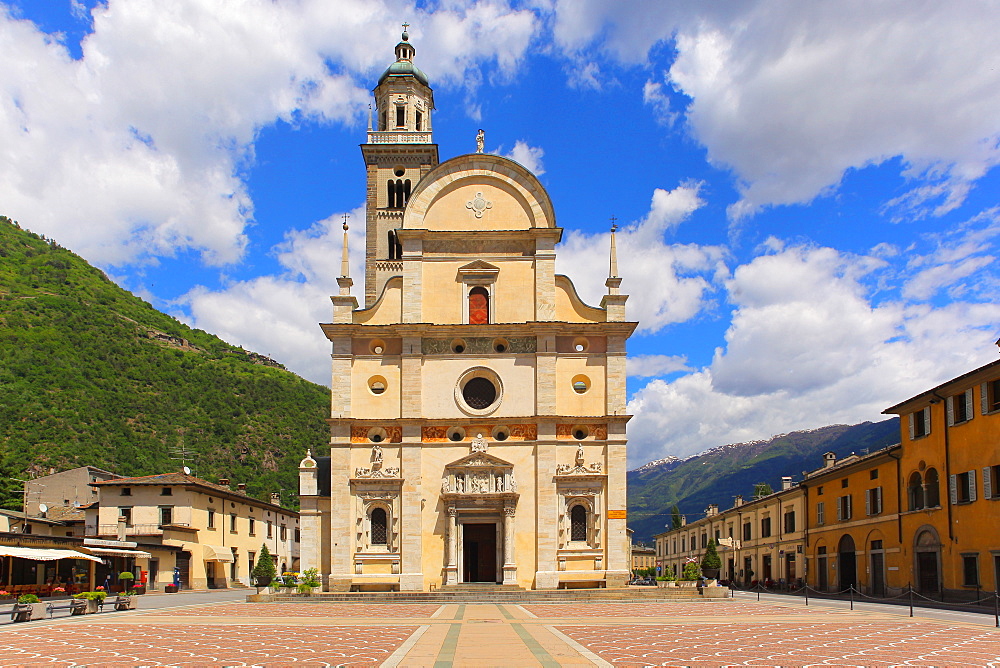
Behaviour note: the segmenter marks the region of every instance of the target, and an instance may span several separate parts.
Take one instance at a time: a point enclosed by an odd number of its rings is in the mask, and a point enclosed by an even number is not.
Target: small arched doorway
[[[940,573],[940,552],[941,544],[936,532],[932,527],[922,527],[917,533],[914,546],[917,590],[922,594],[935,594],[941,591]]]
[[[841,539],[838,545],[838,564],[839,586],[839,590],[846,590],[850,587],[857,589],[857,577],[856,550],[853,538],[846,533]]]

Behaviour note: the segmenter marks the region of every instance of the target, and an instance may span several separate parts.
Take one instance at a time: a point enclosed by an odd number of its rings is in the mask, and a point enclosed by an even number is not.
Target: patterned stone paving
[[[409,604],[405,603],[391,604],[376,603],[370,604],[348,603],[248,603],[232,602],[175,610],[149,613],[153,616],[183,617],[188,616],[214,616],[230,618],[287,617],[382,618],[429,618],[440,608],[440,604]]]
[[[218,625],[184,626],[88,624],[77,629],[67,625],[14,629],[0,633],[0,662],[4,666],[147,666],[158,665],[181,666],[232,666],[236,665],[373,666],[385,661],[418,627],[379,626],[377,634],[371,627],[313,626],[302,628],[291,625],[280,627],[253,625]]]
[[[642,603],[595,603],[573,604],[543,604],[523,605],[522,607],[540,618],[556,618],[633,617],[654,617],[661,618],[752,614],[757,615],[826,614],[843,614],[843,610],[833,610],[829,608],[808,607],[801,605],[795,607],[730,599],[721,600]]]
[[[231,602],[120,614],[26,623],[0,626],[0,666],[292,666],[404,666],[408,668],[499,665],[506,666],[726,666],[749,665],[816,666],[1000,666],[1000,632],[990,626],[901,617],[898,611],[873,612],[742,600],[711,601],[502,605],[490,604],[418,604],[288,603],[254,604]]]
[[[803,624],[767,623],[763,625],[722,623],[691,627],[644,625],[625,628],[618,626],[558,626],[560,631],[615,666],[737,666],[743,665],[782,666],[907,666],[1000,667],[1000,631],[910,620],[894,622],[845,621],[841,623]]]

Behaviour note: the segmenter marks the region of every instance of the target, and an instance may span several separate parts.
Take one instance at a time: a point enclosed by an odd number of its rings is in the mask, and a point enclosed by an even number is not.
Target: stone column
[[[514,528],[515,508],[513,505],[505,505],[503,510],[504,518],[504,548],[503,585],[516,585],[515,543],[515,532]]]
[[[453,585],[458,584],[457,553],[457,508],[448,505],[447,510],[448,519],[447,528],[447,565],[445,571],[445,585]]]

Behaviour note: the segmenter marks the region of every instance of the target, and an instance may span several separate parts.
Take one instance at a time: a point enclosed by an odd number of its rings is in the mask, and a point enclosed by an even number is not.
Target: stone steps
[[[338,592],[316,593],[309,596],[299,596],[286,594],[253,596],[253,601],[273,601],[310,603],[333,602],[397,603],[462,603],[473,602],[496,603],[545,602],[590,602],[692,600],[703,600],[697,589],[653,588],[646,590],[627,589],[524,590],[519,588],[479,587],[455,586],[460,588],[449,590],[442,589],[426,592]]]

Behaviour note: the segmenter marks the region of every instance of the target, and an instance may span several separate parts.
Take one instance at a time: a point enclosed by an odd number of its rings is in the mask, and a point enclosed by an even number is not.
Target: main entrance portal
[[[467,524],[463,525],[463,582],[484,582],[497,583],[497,525],[493,523],[487,524]]]

